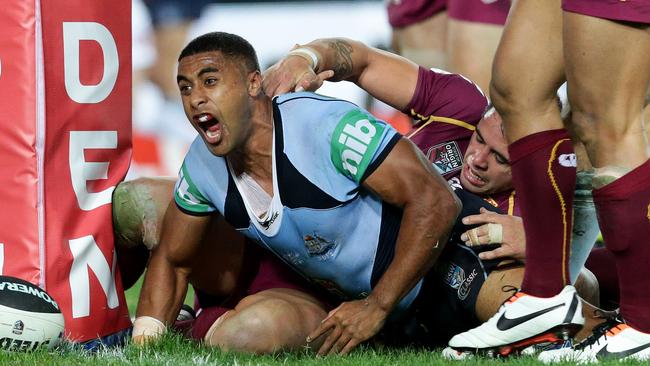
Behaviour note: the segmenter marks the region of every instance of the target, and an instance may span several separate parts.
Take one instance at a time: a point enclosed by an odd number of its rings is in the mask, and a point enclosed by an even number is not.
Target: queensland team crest
[[[24,324],[21,320],[17,320],[14,324],[13,328],[12,329],[12,333],[16,334],[17,335],[21,335],[23,332],[24,328]]]
[[[444,282],[454,289],[458,289],[465,280],[466,276],[464,270],[459,266],[455,264],[450,262],[446,273],[444,276]]]
[[[439,144],[429,148],[427,151],[426,155],[438,172],[443,175],[454,172],[461,169],[463,156],[456,141],[452,141]]]
[[[335,246],[335,242],[324,238],[315,233],[313,235],[304,235],[304,243],[307,250],[309,256],[313,257],[318,256],[323,256],[329,252]]]

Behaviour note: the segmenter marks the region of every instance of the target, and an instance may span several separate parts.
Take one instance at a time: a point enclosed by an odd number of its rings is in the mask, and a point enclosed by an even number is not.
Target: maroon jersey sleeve
[[[488,103],[487,99],[476,85],[462,76],[435,69],[427,69],[420,66],[416,89],[413,98],[403,112],[415,119],[414,129],[408,136],[422,151],[447,180],[459,174],[462,164],[462,159],[472,134],[482,115]]]

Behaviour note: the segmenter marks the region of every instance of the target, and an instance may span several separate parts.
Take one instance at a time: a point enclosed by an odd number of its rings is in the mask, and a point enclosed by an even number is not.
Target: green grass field
[[[101,365],[229,365],[237,366],[246,365],[311,365],[316,366],[347,365],[351,366],[366,365],[378,366],[383,365],[485,365],[513,366],[542,365],[533,358],[527,357],[510,359],[506,361],[477,359],[460,362],[442,360],[439,353],[419,350],[398,350],[362,348],[345,357],[337,356],[318,358],[307,352],[290,354],[282,353],[271,356],[260,356],[226,353],[200,346],[178,336],[170,335],[158,344],[143,348],[134,347],[130,345],[122,349],[106,350],[93,355],[64,348],[54,353],[41,351],[25,354],[0,352],[0,365],[82,365],[86,366]],[[607,365],[640,365],[644,363],[610,361],[602,364]]]
[[[271,356],[260,356],[221,352],[214,349],[205,347],[176,335],[170,334],[157,344],[142,348],[129,345],[123,348],[106,350],[91,354],[65,346],[51,353],[42,350],[30,353],[14,353],[0,352],[0,366],[9,365],[80,365],[88,366],[101,365],[229,365],[237,366],[244,365],[311,365],[316,366],[345,365],[353,366],[364,365],[378,366],[383,365],[490,365],[511,366],[542,365],[531,357],[512,358],[508,360],[497,360],[475,359],[462,362],[444,361],[438,351],[430,351],[410,349],[397,350],[393,349],[362,347],[346,357],[335,356],[322,358],[316,357],[308,351],[290,354],[282,353]],[[126,297],[130,312],[134,313],[140,286],[139,282],[135,287],[126,292]],[[639,365],[645,363],[609,361],[604,365]],[[190,301],[192,295],[188,295],[187,300]]]

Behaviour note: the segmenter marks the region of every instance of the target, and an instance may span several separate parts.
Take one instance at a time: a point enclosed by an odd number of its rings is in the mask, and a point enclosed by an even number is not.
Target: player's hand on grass
[[[135,319],[132,334],[132,343],[141,346],[151,343],[161,338],[161,336],[165,333],[166,329],[165,325],[159,320],[155,318],[147,316],[140,316]]]
[[[345,302],[330,312],[326,318],[322,321],[318,328],[311,333],[307,338],[307,342],[310,343],[320,337],[328,333],[327,337],[318,351],[318,355],[322,356],[333,354],[339,354],[344,355],[348,353],[361,343],[367,340],[379,332],[383,326],[387,316],[388,312],[379,306],[379,305],[370,295],[367,299]]]
[[[140,335],[138,336],[133,336],[131,342],[136,345],[141,346],[154,342],[160,338],[159,336],[150,336]]]
[[[330,70],[326,70],[317,74],[306,59],[293,55],[289,55],[284,58],[272,66],[263,73],[263,79],[262,86],[265,93],[270,97],[272,97],[289,92],[298,91],[315,91],[322,85],[324,81],[330,78],[334,75],[334,71]]]
[[[492,244],[501,244],[500,247],[490,251],[486,251],[479,254],[480,259],[487,260],[508,257],[524,261],[525,257],[525,237],[523,223],[522,219],[517,216],[506,215],[497,213],[481,208],[479,215],[470,215],[463,218],[462,221],[465,225],[482,225],[467,231],[461,235],[461,239],[469,246]]]

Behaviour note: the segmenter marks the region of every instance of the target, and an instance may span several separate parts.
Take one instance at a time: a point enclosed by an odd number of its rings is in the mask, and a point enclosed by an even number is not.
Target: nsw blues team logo
[[[452,288],[457,290],[465,280],[466,276],[464,270],[459,266],[455,264],[450,262],[446,273],[444,276],[444,282]]]
[[[304,244],[308,254],[311,257],[323,257],[327,255],[335,246],[335,242],[324,238],[315,233],[304,236]],[[326,257],[321,259],[327,259]]]
[[[427,151],[426,156],[441,175],[443,175],[460,170],[462,166],[462,154],[456,141],[450,141],[430,147]]]
[[[469,275],[462,283],[458,289],[458,298],[461,300],[465,300],[468,296],[472,288],[472,284],[477,275],[477,273],[476,269],[473,269],[471,273]]]

